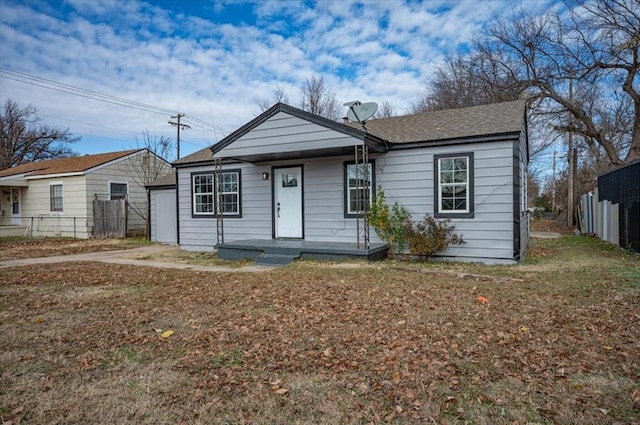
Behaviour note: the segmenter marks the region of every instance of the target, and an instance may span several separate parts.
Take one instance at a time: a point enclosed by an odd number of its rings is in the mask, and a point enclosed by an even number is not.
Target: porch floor
[[[314,242],[302,240],[265,240],[251,239],[228,242],[218,245],[218,258],[228,260],[235,260],[248,259],[257,260],[262,256],[289,256],[293,259],[299,258],[330,261],[338,261],[344,259],[360,259],[372,261],[386,259],[387,251],[387,244],[380,243],[370,244],[369,249],[358,249],[356,243],[324,242]]]

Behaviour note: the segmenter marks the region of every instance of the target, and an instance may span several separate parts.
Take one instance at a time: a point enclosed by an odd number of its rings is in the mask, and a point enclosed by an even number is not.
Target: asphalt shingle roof
[[[154,187],[175,186],[176,184],[176,177],[175,170],[173,170],[173,171],[163,176],[157,178],[157,179],[150,183],[145,186],[147,187]]]
[[[38,161],[23,164],[0,171],[0,177],[4,177],[22,174],[27,174],[30,176],[37,176],[78,172],[82,172],[98,166],[140,151],[140,149],[122,151],[98,154]]]
[[[401,144],[419,142],[426,142],[515,133],[522,131],[525,115],[525,100],[513,101],[436,111],[386,118],[369,120],[366,124],[367,133],[394,144]],[[213,154],[210,146],[177,160],[172,164],[177,165],[213,161]],[[361,125],[357,123],[334,123],[361,130]],[[287,105],[281,105],[287,108],[294,109]]]
[[[452,139],[517,132],[522,130],[525,106],[525,100],[514,101],[437,111],[387,118],[370,120],[366,124],[368,132],[393,143],[406,143]],[[349,125],[360,126],[356,122]]]
[[[191,154],[181,158],[173,162],[173,164],[182,164],[195,163],[200,162],[213,161],[213,154],[211,150],[211,146],[206,148],[202,149]]]

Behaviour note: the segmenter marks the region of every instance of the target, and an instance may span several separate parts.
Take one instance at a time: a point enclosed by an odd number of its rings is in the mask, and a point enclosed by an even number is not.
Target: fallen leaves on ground
[[[598,424],[603,420],[630,424],[638,417],[640,393],[640,328],[636,317],[640,304],[634,272],[640,274],[640,265],[626,257],[610,255],[605,263],[596,247],[587,252],[567,250],[572,256],[594,255],[588,280],[568,262],[533,270],[531,266],[509,268],[507,272],[524,280],[520,283],[478,282],[442,275],[383,269],[339,269],[306,263],[258,274],[224,274],[90,263],[71,263],[0,270],[0,377],[1,421],[20,419],[30,423],[147,423],[151,422],[256,423],[505,423],[546,422]],[[497,272],[501,268],[486,268],[482,272]],[[556,250],[556,241],[544,249]]]
[[[149,244],[141,239],[91,239],[45,238],[29,240],[25,239],[3,238],[0,241],[0,260],[33,258],[96,252],[119,250],[135,248]]]

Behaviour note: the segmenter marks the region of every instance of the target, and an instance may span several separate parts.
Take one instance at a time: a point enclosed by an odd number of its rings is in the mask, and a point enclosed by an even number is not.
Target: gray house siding
[[[376,168],[378,185],[383,187],[389,203],[397,202],[407,208],[415,220],[423,218],[425,213],[433,215],[435,211],[433,170],[434,164],[433,155],[467,153],[474,152],[474,218],[452,218],[457,233],[462,234],[465,241],[464,245],[450,247],[440,256],[476,261],[492,259],[498,262],[513,260],[513,184],[512,171],[513,141],[496,141],[429,148],[409,149],[391,151],[378,161]]]
[[[224,225],[225,241],[248,239],[271,239],[271,194],[270,181],[262,181],[262,172],[270,172],[270,165],[256,165],[240,163],[236,163],[223,167],[227,169],[241,169],[242,186],[241,197],[242,218],[224,217]],[[181,168],[177,170],[177,182],[179,225],[178,231],[180,248],[187,250],[210,251],[214,249],[216,242],[216,217],[192,217],[192,200],[191,177],[192,173],[203,172],[213,172],[213,165],[195,167]]]
[[[275,115],[239,138],[216,154],[220,158],[230,158],[269,153],[283,153],[351,146],[362,141],[345,134],[282,112]]]
[[[433,159],[435,154],[474,152],[474,171],[475,205],[474,218],[453,219],[457,232],[463,234],[466,244],[450,248],[441,254],[445,257],[456,257],[473,261],[492,259],[499,263],[513,260],[514,234],[513,182],[512,173],[513,141],[497,141],[429,148],[405,149],[372,156],[375,161],[376,184],[383,188],[390,203],[397,202],[406,207],[416,220],[422,218],[425,213],[434,214]],[[304,169],[304,234],[307,241],[356,242],[356,219],[344,217],[344,161],[354,160],[352,155],[301,160],[281,161],[257,164],[241,163],[226,164],[223,169],[242,169],[242,218],[224,218],[225,242],[246,239],[269,239],[273,238],[272,221],[272,181],[262,179],[262,172],[272,173],[272,167],[291,165],[302,165]],[[216,218],[192,217],[191,172],[213,171],[212,165],[179,169],[178,182],[180,225],[180,246],[188,250],[213,250],[216,242]],[[371,242],[380,242],[372,229]]]

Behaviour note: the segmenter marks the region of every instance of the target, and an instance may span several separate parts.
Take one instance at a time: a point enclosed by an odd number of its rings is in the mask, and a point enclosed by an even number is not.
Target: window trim
[[[107,192],[109,196],[109,200],[114,200],[112,197],[111,186],[112,184],[125,185],[126,187],[125,201],[128,200],[129,196],[129,182],[125,181],[113,181],[109,180],[107,183]]]
[[[196,203],[195,205],[196,198],[194,190],[194,180],[196,176],[207,175],[212,175],[212,184],[216,185],[216,176],[214,171],[201,171],[197,172],[191,172],[190,177],[191,207],[192,218],[216,218],[216,205],[215,186],[212,186],[213,192],[211,192],[212,198],[212,205],[213,209],[212,212],[196,212]],[[223,218],[242,218],[242,174],[241,169],[224,169],[221,174],[232,173],[237,173],[238,177],[238,213],[223,213]]]
[[[209,217],[215,217],[215,192],[213,184],[215,184],[214,175],[214,171],[204,171],[202,172],[192,172],[190,176],[191,207],[192,211],[192,218]],[[212,192],[206,192],[205,194],[211,193],[212,199],[212,212],[197,212],[196,209],[195,176],[210,175],[212,179]]]
[[[348,179],[348,166],[357,164],[355,161],[343,161],[343,208],[344,218],[357,218],[359,214],[355,213],[349,212],[349,200],[350,200],[348,192],[349,192]],[[371,207],[376,191],[376,176],[375,159],[371,159],[367,162],[371,165],[371,180],[369,204]]]
[[[56,181],[54,182],[49,182],[49,200],[50,208],[49,213],[64,213],[64,186],[62,181]],[[54,199],[52,192],[52,188],[59,186],[61,191],[60,196],[55,199],[60,198],[60,209],[54,209],[53,201]]]
[[[474,198],[474,188],[475,184],[474,173],[474,152],[462,152],[456,153],[434,155],[433,160],[434,178],[433,182],[434,192],[434,218],[474,218],[475,211]],[[440,174],[440,159],[462,158],[467,158],[467,202],[468,210],[463,212],[447,211],[442,212],[440,209],[441,205]]]

